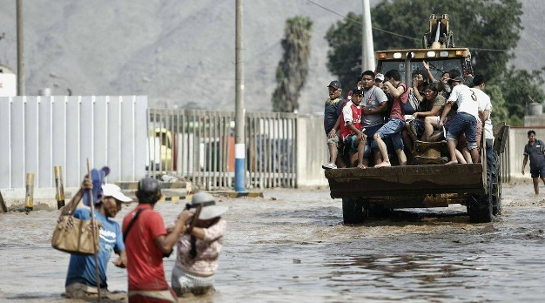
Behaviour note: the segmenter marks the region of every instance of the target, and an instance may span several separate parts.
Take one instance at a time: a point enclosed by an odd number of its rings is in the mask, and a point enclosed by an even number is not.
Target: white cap
[[[213,196],[206,192],[199,192],[193,195],[191,205],[190,203],[190,208],[197,208],[201,205],[203,206],[200,213],[198,217],[199,220],[207,220],[218,217],[225,213],[228,209],[228,206],[217,205]]]
[[[103,184],[102,187],[103,193],[103,197],[112,197],[117,200],[125,203],[132,202],[132,199],[123,194],[119,186],[118,186],[114,184]]]

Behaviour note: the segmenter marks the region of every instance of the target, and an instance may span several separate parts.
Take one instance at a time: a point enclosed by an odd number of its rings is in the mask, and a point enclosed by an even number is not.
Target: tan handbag
[[[61,211],[61,215],[55,228],[51,241],[52,247],[58,250],[72,254],[87,255],[92,255],[97,253],[99,248],[99,232],[101,224],[94,219],[95,227],[95,239],[93,242],[93,236],[91,220],[82,220],[74,217],[73,213],[77,204],[76,202],[74,206],[68,205]]]

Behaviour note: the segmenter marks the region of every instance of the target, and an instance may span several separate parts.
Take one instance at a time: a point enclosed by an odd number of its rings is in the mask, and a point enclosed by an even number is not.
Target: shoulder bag
[[[73,205],[68,205],[61,210],[61,214],[59,218],[52,237],[51,244],[53,248],[68,253],[82,255],[93,255],[97,253],[99,249],[99,231],[101,226],[100,222],[95,220],[95,232],[93,233],[92,227],[91,220],[82,220],[74,217],[73,215],[78,203],[73,203]],[[96,236],[93,241],[93,234]],[[95,215],[92,212],[91,215]]]

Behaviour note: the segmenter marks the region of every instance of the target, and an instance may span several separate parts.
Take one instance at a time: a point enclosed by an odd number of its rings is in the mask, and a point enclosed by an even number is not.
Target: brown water
[[[185,300],[191,302],[408,302],[543,302],[545,298],[544,278],[545,264],[545,239],[543,223],[545,219],[545,195],[535,196],[530,185],[504,186],[504,214],[489,224],[469,224],[464,207],[452,206],[448,208],[403,210],[396,212],[388,219],[370,221],[360,226],[342,226],[341,201],[331,199],[327,188],[307,190],[266,190],[265,198],[237,199],[221,198],[222,203],[231,207],[227,215],[228,227],[215,284],[217,293],[201,298]],[[0,272],[0,301],[37,302],[72,302],[61,297],[68,261],[68,255],[50,248],[50,237],[58,215],[58,211],[34,211],[27,215],[23,213],[0,214],[0,256],[3,268]],[[126,290],[126,272],[111,265],[108,269],[110,290]],[[163,202],[155,207],[164,215],[166,223],[173,220],[183,207],[183,203]],[[172,256],[165,263],[168,282],[174,261]],[[134,204],[121,212],[116,219],[119,223],[124,216]]]

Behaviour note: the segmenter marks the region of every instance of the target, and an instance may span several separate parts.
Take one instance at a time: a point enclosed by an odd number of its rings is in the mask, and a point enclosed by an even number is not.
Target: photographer
[[[161,197],[160,185],[156,179],[146,178],[139,181],[136,196],[139,202],[138,206],[124,217],[123,224],[123,232],[127,256],[128,286],[128,291],[129,302],[177,302],[177,298],[165,279],[163,257],[171,252],[179,237],[186,232],[187,228],[186,222],[193,216],[194,212],[190,210],[184,210],[179,216],[173,228],[168,233],[165,227],[161,216],[159,212],[154,211],[155,204]]]
[[[197,295],[202,295],[213,291],[214,277],[216,271],[218,267],[218,259],[223,243],[223,238],[226,228],[226,221],[220,216],[226,212],[228,208],[224,206],[217,205],[212,195],[201,191],[193,196],[191,204],[186,205],[188,209],[195,210],[194,220],[186,233],[181,236],[177,242],[177,257],[172,273],[172,287],[178,296]]]

